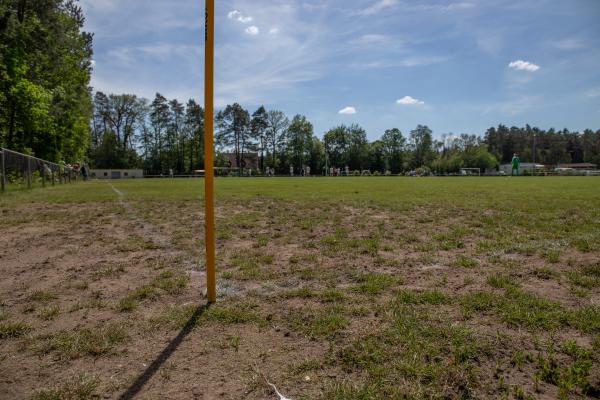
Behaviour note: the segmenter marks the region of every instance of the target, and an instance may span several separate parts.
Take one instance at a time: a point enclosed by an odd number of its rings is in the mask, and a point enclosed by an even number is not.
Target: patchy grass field
[[[217,179],[218,304],[204,308],[202,180],[149,180],[83,183],[5,195],[0,198],[0,398],[14,399],[157,398],[192,399],[277,399],[267,380],[292,399],[512,398],[599,398],[600,390],[600,178],[370,178]]]

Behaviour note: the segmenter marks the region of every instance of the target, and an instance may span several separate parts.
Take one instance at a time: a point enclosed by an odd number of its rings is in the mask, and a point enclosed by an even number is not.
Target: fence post
[[[6,185],[6,173],[4,151],[0,150],[0,155],[1,157],[0,162],[0,166],[1,178],[0,180],[1,192],[4,193],[6,189],[5,187]]]
[[[27,185],[28,189],[31,189],[32,182],[31,171],[31,160],[28,156],[27,161]]]

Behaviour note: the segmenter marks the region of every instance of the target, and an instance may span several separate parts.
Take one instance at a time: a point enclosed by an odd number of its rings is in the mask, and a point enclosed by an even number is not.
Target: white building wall
[[[122,179],[143,178],[144,176],[143,170],[139,169],[90,169],[90,177],[98,179]]]

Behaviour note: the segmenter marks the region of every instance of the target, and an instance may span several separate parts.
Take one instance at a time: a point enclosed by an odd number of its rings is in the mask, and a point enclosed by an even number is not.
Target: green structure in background
[[[520,159],[516,153],[513,156],[511,163],[512,163],[512,175],[519,175],[520,163]],[[516,170],[516,174],[515,172]]]

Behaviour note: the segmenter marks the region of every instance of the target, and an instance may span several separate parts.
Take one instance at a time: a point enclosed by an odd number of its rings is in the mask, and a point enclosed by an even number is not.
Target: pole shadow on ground
[[[209,304],[201,305],[197,307],[193,314],[179,333],[167,346],[160,354],[144,371],[136,380],[119,398],[119,400],[127,400],[132,399],[141,391],[144,386],[158,371],[163,364],[167,361],[193,329],[197,321],[210,307],[210,302]]]

